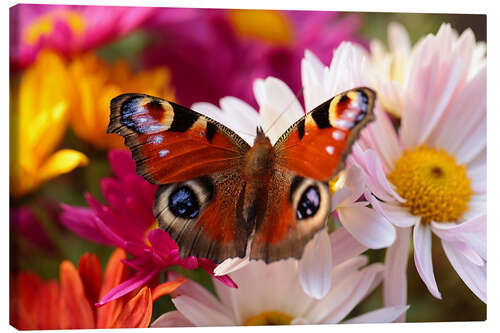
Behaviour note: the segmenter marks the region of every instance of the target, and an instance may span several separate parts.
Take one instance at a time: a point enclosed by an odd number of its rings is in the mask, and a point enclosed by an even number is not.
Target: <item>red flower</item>
[[[123,249],[118,249],[111,255],[103,275],[100,262],[94,254],[86,253],[81,257],[77,268],[69,261],[65,260],[60,265],[60,281],[51,280],[45,282],[37,275],[31,272],[19,272],[11,285],[11,304],[10,323],[19,330],[51,329],[121,328],[148,327],[151,321],[152,309],[152,303],[161,296],[170,293],[187,280],[181,278],[152,287],[155,283],[149,280],[149,285],[136,289],[124,297],[110,302],[98,309],[94,305],[97,300],[128,277],[130,270],[121,262],[127,257]]]

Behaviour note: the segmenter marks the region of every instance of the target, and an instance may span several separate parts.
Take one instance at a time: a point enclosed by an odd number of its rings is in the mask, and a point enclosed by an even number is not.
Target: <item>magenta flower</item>
[[[213,270],[216,264],[206,259],[193,257],[180,258],[177,245],[167,232],[157,228],[152,209],[156,187],[145,180],[135,172],[135,164],[131,157],[130,152],[122,150],[114,150],[109,152],[108,156],[115,178],[106,178],[101,180],[101,187],[103,194],[110,206],[104,205],[87,193],[86,198],[91,208],[69,206],[65,204],[61,205],[62,209],[61,220],[66,227],[81,236],[92,241],[107,245],[125,249],[133,258],[125,260],[124,263],[136,271],[132,277],[114,288],[99,301],[96,305],[102,305],[114,299],[118,298],[143,285],[165,268],[175,265],[179,265],[186,269],[192,269],[200,267],[213,276]],[[219,281],[231,287],[237,286],[228,276],[216,276]]]
[[[48,235],[42,227],[38,217],[33,212],[28,206],[19,206],[21,207],[11,208],[10,213],[10,222],[11,230],[18,233],[32,244],[41,249],[49,253],[56,253],[57,250]]]
[[[49,48],[57,51],[66,56],[70,56],[74,54],[98,47],[112,40],[123,36],[144,23],[153,14],[154,8],[142,7],[92,6],[49,5],[23,4],[10,8],[10,57],[12,65],[22,68],[33,62],[41,48]]]
[[[163,8],[157,10],[148,25],[156,37],[151,46],[145,52],[143,59],[147,66],[166,65],[172,70],[172,81],[176,89],[176,99],[185,106],[200,101],[215,103],[224,96],[235,96],[255,106],[252,88],[247,84],[255,79],[270,76],[276,77],[287,83],[296,94],[301,88],[300,75],[300,62],[306,49],[313,50],[323,62],[331,58],[333,49],[343,41],[356,39],[354,35],[360,26],[359,15],[343,15],[333,12],[277,11],[239,11],[204,9],[177,9]],[[273,19],[261,19],[262,15],[271,15]],[[263,29],[267,34],[261,34]]]

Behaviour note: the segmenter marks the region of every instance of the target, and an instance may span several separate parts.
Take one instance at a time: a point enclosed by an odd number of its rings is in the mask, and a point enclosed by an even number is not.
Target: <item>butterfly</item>
[[[250,259],[262,259],[267,263],[291,257],[301,258],[305,245],[324,227],[330,210],[331,197],[328,182],[344,168],[345,160],[362,129],[374,119],[373,109],[376,95],[374,91],[363,86],[340,94],[326,101],[305,115],[285,131],[273,146],[261,127],[256,128],[256,136],[252,146],[230,129],[216,121],[185,107],[153,96],[131,93],[118,96],[111,101],[110,123],[107,132],[122,135],[136,163],[137,173],[153,184],[158,184],[153,210],[160,228],[168,232],[178,245],[181,257],[192,256],[207,258],[218,264],[228,258],[245,257],[248,248]]]

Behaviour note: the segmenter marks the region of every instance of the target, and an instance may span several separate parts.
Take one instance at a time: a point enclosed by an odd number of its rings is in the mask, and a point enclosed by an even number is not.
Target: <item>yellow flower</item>
[[[67,83],[68,72],[64,62],[57,54],[42,50],[35,63],[22,74],[17,86],[12,90],[11,107],[11,156],[10,163],[11,171],[10,175],[11,193],[18,197],[36,189],[45,182],[64,173],[70,172],[74,168],[88,163],[87,157],[78,151],[67,149],[62,149],[54,153],[55,149],[64,137],[68,121],[68,108],[73,97],[72,91]]]
[[[100,149],[106,149],[123,147],[123,139],[117,135],[105,134],[109,122],[110,106],[111,99],[123,93],[144,93],[170,100],[174,98],[173,89],[169,86],[170,74],[166,68],[162,67],[133,73],[127,63],[119,61],[110,66],[100,59],[93,53],[87,53],[74,60],[70,67],[73,85],[77,95],[74,103],[71,108],[70,122],[75,134],[80,138]]]
[[[291,43],[293,39],[293,31],[292,26],[285,14],[279,11],[267,10],[257,10],[237,9],[229,11],[229,21],[237,33],[241,36],[255,38],[277,44],[286,45]]]

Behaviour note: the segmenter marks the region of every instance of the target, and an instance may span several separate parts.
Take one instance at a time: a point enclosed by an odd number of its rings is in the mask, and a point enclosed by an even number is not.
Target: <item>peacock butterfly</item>
[[[139,174],[153,184],[159,184],[153,210],[161,228],[170,233],[179,246],[180,255],[203,257],[219,263],[228,258],[245,256],[247,244],[251,238],[250,259],[263,259],[267,263],[290,257],[300,258],[307,242],[323,227],[330,209],[330,194],[327,182],[344,168],[344,162],[361,130],[374,119],[373,111],[375,92],[368,88],[360,87],[340,94],[318,106],[296,122],[273,145],[259,127],[252,147],[232,130],[213,120],[188,108],[154,97],[142,94],[125,94],[115,97],[111,102],[110,123],[107,132],[120,134],[131,151]]]

